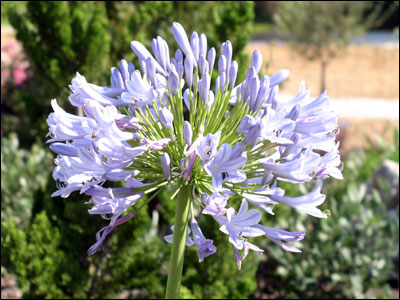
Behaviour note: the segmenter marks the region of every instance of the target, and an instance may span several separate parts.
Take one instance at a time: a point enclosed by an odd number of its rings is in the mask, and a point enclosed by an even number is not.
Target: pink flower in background
[[[21,46],[17,41],[13,40],[9,40],[4,43],[1,47],[1,83],[2,91],[4,87],[5,88],[10,88],[14,86],[18,86],[22,84],[28,77],[27,69],[29,68],[29,63],[26,59]]]
[[[13,73],[14,84],[18,86],[19,85],[20,85],[27,79],[27,75],[25,71],[22,69],[18,68],[18,69],[13,70],[12,75]]]

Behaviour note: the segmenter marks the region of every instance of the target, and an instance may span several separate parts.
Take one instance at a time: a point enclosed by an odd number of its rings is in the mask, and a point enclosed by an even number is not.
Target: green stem
[[[191,200],[190,195],[190,186],[183,185],[176,198],[176,210],[174,230],[172,247],[168,275],[166,294],[165,299],[180,299],[180,286],[182,274],[185,247],[186,241],[189,210]]]

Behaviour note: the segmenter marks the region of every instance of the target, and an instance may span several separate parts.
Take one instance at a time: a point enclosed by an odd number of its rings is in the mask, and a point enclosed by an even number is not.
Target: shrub
[[[269,249],[269,257],[261,266],[259,271],[265,279],[267,287],[263,290],[271,297],[288,298],[346,298],[393,297],[386,282],[393,276],[394,268],[392,261],[393,257],[398,257],[398,239],[399,229],[398,208],[389,212],[378,191],[369,189],[367,179],[371,177],[374,170],[379,167],[383,160],[389,158],[398,158],[398,129],[395,133],[395,144],[389,144],[381,143],[379,147],[370,146],[367,150],[350,152],[344,162],[343,181],[332,181],[324,187],[327,197],[324,207],[329,209],[332,216],[325,220],[316,222],[284,207],[280,207],[276,212],[277,216],[286,216],[292,214],[290,218],[280,218],[280,227],[295,230],[300,230],[308,232],[303,242],[302,254],[295,254],[284,252],[272,245]],[[305,191],[292,190],[292,194],[298,194]]]

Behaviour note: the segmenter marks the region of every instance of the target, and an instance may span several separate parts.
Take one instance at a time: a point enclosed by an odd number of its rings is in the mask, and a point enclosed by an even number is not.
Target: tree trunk
[[[321,94],[325,89],[326,91],[326,73],[327,63],[329,63],[325,60],[322,60],[321,63]]]

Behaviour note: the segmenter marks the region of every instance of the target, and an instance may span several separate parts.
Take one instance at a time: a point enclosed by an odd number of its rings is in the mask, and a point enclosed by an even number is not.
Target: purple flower
[[[215,192],[210,195],[206,194],[201,195],[203,200],[202,200],[206,205],[206,206],[202,211],[203,214],[205,214],[217,216],[221,216],[225,214],[226,212],[226,207],[229,197],[218,192]]]
[[[287,79],[290,73],[290,71],[286,69],[283,69],[276,73],[271,76],[270,81],[270,86],[271,88],[278,85]]]
[[[203,77],[200,81],[199,79],[198,85],[199,95],[202,100],[206,103],[208,102],[208,98],[210,87],[210,77],[208,73],[206,75],[205,73]]]
[[[190,42],[193,53],[196,62],[199,58],[199,39],[197,32],[193,32],[191,36],[191,40]]]
[[[75,147],[68,144],[60,143],[51,143],[49,147],[52,151],[58,154],[68,156],[73,156],[77,157],[78,155],[78,148]]]
[[[196,246],[198,253],[200,262],[204,261],[204,258],[209,256],[215,253],[217,248],[213,245],[213,241],[205,238],[197,222],[194,218],[192,218],[191,223],[191,227],[193,235],[193,240]]]
[[[160,140],[153,141],[145,138],[145,139],[142,140],[143,145],[144,145],[150,150],[157,151],[161,150],[167,146],[169,144],[170,140],[169,138],[165,138]]]
[[[168,154],[167,153],[163,153],[161,157],[161,163],[165,179],[168,181],[170,181],[171,177],[171,173],[170,168],[171,168],[170,163],[170,158]]]
[[[236,81],[238,69],[238,65],[236,61],[233,61],[229,69],[228,73],[228,77],[229,89],[233,90]]]
[[[121,100],[125,105],[130,104],[132,108],[136,109],[137,108],[141,108],[146,105],[150,104],[157,98],[158,94],[154,88],[145,80],[141,77],[140,73],[137,69],[131,76],[131,80],[126,82],[127,88],[128,91],[121,94]]]
[[[131,219],[134,215],[134,213],[131,213],[127,215],[116,220],[114,224],[113,225],[109,225],[101,229],[101,230],[97,232],[96,237],[96,243],[89,248],[87,254],[91,255],[99,251],[106,237],[111,233],[114,228],[126,222]],[[103,233],[102,235],[100,234]]]
[[[278,143],[289,144],[293,142],[284,136],[284,135],[293,131],[296,125],[292,120],[285,117],[286,112],[282,111],[277,112],[271,108],[267,108],[265,116],[261,120],[261,129],[260,134],[261,138],[271,141],[273,143]]]
[[[232,45],[230,41],[228,39],[226,42],[222,44],[221,49],[222,47],[222,55],[226,57],[226,67],[225,72],[227,72],[229,67],[230,67],[232,59]]]
[[[167,108],[163,108],[158,111],[159,117],[159,118],[161,122],[167,129],[171,130],[173,125],[173,115]]]
[[[195,143],[194,146],[195,147],[200,158],[203,164],[204,164],[210,160],[215,156],[220,139],[221,135],[220,131],[214,134],[208,134],[207,136],[199,138]]]
[[[156,72],[154,62],[155,61],[150,58],[149,57],[146,61],[146,67],[147,73],[146,71],[147,76],[151,82],[154,88],[157,88]]]
[[[186,56],[191,56],[193,59],[193,63],[196,68],[197,66],[197,60],[196,60],[194,55],[192,49],[185,31],[181,24],[174,22],[173,25],[173,34],[175,38],[176,41],[181,49],[182,49]]]
[[[191,56],[187,56],[185,59],[184,64],[186,80],[188,86],[191,87],[192,87],[193,83],[193,59]]]
[[[199,44],[199,56],[203,56],[206,57],[207,53],[207,39],[204,33],[200,35]]]
[[[238,250],[242,250],[244,246],[244,239],[241,237],[252,237],[264,235],[264,231],[260,229],[254,227],[254,225],[258,224],[261,219],[261,214],[258,210],[254,209],[248,210],[248,204],[246,200],[243,200],[239,210],[235,215],[235,209],[231,207],[226,212],[227,216],[213,216],[216,221],[221,225],[220,230],[225,234],[229,235],[229,240],[234,246]]]
[[[85,193],[93,197],[87,202],[84,204],[95,204],[88,212],[91,214],[99,214],[103,215],[112,214],[110,225],[113,225],[118,218],[130,207],[137,203],[142,197],[144,193],[138,193],[127,187],[121,188],[104,188],[98,186],[88,189]]]
[[[72,93],[68,98],[72,105],[80,107],[84,105],[89,99],[97,102],[104,106],[107,105],[123,106],[127,104],[122,102],[118,99],[110,97],[109,94],[115,96],[119,96],[123,90],[119,88],[115,89],[104,89],[101,87],[87,83],[85,77],[77,73],[75,78],[73,79],[69,88],[71,89]]]
[[[188,246],[189,247],[194,245],[195,244],[193,240],[190,237],[191,230],[188,226],[187,231],[186,246]],[[168,235],[164,236],[164,240],[169,243],[172,243],[173,239],[173,234]],[[175,225],[171,226],[171,231],[174,232],[174,226]]]
[[[305,232],[291,232],[279,229],[267,227],[260,224],[255,224],[254,227],[262,230],[265,232],[265,236],[272,240],[275,243],[284,249],[284,250],[292,252],[301,252],[299,249],[294,246],[283,243],[282,241],[288,241],[290,242],[303,240],[305,236]]]
[[[251,66],[255,68],[256,73],[258,74],[262,66],[262,56],[259,50],[255,50],[252,55],[251,60]]]
[[[149,57],[153,62],[155,66],[155,69],[161,74],[165,76],[167,74],[166,73],[156,60],[154,58],[151,54],[140,42],[136,41],[132,41],[131,44],[130,43],[132,49],[138,57],[140,61],[146,62]]]
[[[167,67],[170,63],[169,50],[167,42],[165,40],[158,36],[157,39],[153,39],[152,44],[152,46],[153,52],[158,63],[160,64],[164,71],[167,71]]]
[[[198,61],[199,70],[201,75],[204,76],[204,74],[208,73],[209,72],[209,68],[208,63],[203,55],[201,55]]]
[[[282,180],[294,182],[308,182],[312,180],[314,174],[318,168],[320,164],[320,156],[309,148],[305,151],[298,154],[292,160],[285,162],[276,163],[267,161],[262,163],[265,169],[271,171],[274,176],[278,177],[278,180]]]
[[[243,243],[243,254],[241,255],[239,254],[239,250],[236,248],[234,248],[235,252],[235,257],[239,271],[241,269],[241,265],[242,261],[246,258],[249,252],[249,250],[252,250],[257,252],[261,254],[261,253],[265,252],[264,251],[255,245],[243,240],[242,245]]]
[[[316,207],[323,203],[326,197],[324,194],[321,194],[322,182],[319,180],[316,186],[313,191],[305,195],[293,198],[275,195],[270,195],[270,198],[276,202],[290,206],[300,211],[319,218],[327,218],[327,215],[325,214],[319,209]]]
[[[216,53],[215,48],[212,47],[208,52],[207,56],[207,60],[209,65],[209,69],[212,70],[214,68],[214,64],[216,56]]]
[[[186,145],[191,146],[192,142],[192,134],[193,136],[192,128],[190,123],[186,121],[184,121],[183,136],[183,137],[185,141]]]
[[[168,80],[169,85],[171,92],[172,95],[176,95],[178,93],[179,89],[179,77],[176,71],[174,70],[172,70],[169,75]]]
[[[241,182],[245,180],[246,176],[245,172],[240,169],[244,166],[247,160],[246,154],[244,151],[244,147],[242,144],[238,144],[232,149],[229,144],[223,144],[219,149],[214,159],[205,166],[206,171],[212,176],[212,186],[217,189],[222,187],[222,183],[225,181],[234,182]]]

